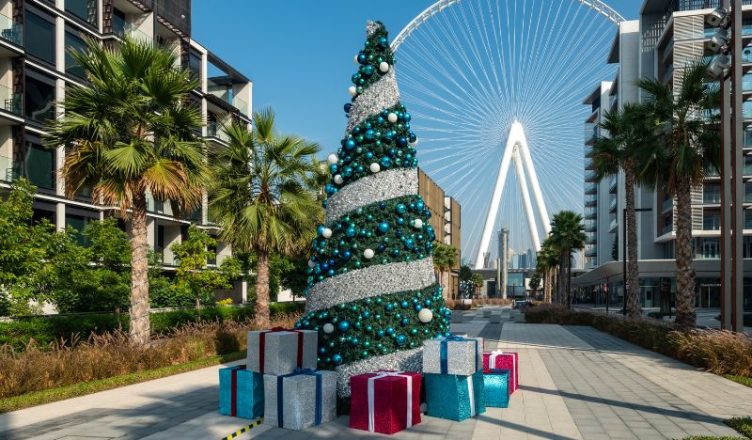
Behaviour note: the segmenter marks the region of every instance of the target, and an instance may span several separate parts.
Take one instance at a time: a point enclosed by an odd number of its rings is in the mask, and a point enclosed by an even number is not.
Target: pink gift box
[[[483,369],[484,373],[488,373],[492,369],[506,369],[510,371],[509,378],[509,385],[508,389],[510,395],[516,391],[519,385],[518,370],[518,353],[514,352],[490,351],[492,352],[484,352],[483,357]]]

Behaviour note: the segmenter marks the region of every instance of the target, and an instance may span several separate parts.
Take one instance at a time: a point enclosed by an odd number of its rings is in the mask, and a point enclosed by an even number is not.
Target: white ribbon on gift
[[[493,351],[492,351],[489,357],[489,370],[491,369],[495,369],[496,367],[496,361],[499,355],[505,354],[503,351],[499,350],[495,350]]]
[[[374,376],[368,379],[367,388],[368,416],[369,432],[375,432],[375,381],[382,378],[393,376],[406,378],[407,382],[407,408],[406,427],[409,428],[413,425],[412,417],[413,409],[413,389],[412,376],[404,374],[401,372],[381,372]]]
[[[466,376],[468,390],[470,409],[470,417],[474,417],[476,415],[475,402],[473,382],[473,376]]]

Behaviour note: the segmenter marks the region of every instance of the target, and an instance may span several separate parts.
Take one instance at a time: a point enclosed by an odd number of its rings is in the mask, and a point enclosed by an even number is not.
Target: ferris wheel
[[[594,0],[440,0],[421,13],[394,38],[392,47],[397,53],[401,100],[412,113],[413,129],[421,139],[418,149],[419,163],[445,191],[462,204],[462,255],[474,258],[487,252],[496,257],[495,247],[489,241],[490,231],[504,227],[510,229],[510,247],[518,251],[535,250],[539,243],[535,236],[545,236],[548,230],[547,215],[532,223],[528,190],[517,163],[517,172],[504,173],[505,150],[510,148],[510,131],[524,130],[528,177],[533,169],[533,193],[538,185],[538,208],[553,213],[563,210],[583,211],[584,153],[583,123],[593,111],[582,102],[600,83],[614,79],[616,68],[606,62],[623,17],[602,1]]]

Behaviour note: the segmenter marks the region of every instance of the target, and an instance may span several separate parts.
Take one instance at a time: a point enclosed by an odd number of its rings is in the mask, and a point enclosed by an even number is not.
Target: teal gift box
[[[240,366],[221,368],[219,371],[220,393],[219,400],[219,411],[222,415],[252,419],[263,416],[264,410],[264,387],[262,375],[246,369],[245,365]]]
[[[509,404],[509,377],[510,371],[505,369],[492,369],[487,373],[483,374],[484,387],[485,405],[488,407],[503,408],[507,408]]]
[[[457,421],[461,421],[486,412],[483,371],[481,370],[469,376],[444,374],[424,374],[426,392],[427,414],[431,416]]]

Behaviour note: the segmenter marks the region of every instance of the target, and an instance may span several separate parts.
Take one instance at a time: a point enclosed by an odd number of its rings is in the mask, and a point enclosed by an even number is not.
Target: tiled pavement
[[[519,324],[511,320],[509,309],[494,308],[458,313],[453,317],[452,330],[486,337],[486,348],[514,349],[520,353],[521,390],[513,395],[508,409],[491,408],[479,418],[459,423],[424,416],[423,423],[392,437],[399,439],[609,439],[669,439],[701,434],[735,435],[721,420],[737,415],[752,415],[752,390],[714,375],[698,371],[684,364],[642,349],[588,327],[569,327]],[[243,425],[242,421],[217,415],[216,367],[7,414],[0,415],[0,439],[88,440],[109,439],[219,439]],[[330,424],[300,432],[295,432],[262,426],[238,438],[283,439],[288,440],[324,438],[341,439],[386,437],[348,429],[344,417]]]

